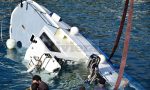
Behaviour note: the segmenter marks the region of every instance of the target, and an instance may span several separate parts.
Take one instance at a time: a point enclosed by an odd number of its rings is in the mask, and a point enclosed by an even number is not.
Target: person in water
[[[37,85],[38,83],[38,89],[36,90],[49,90],[49,88],[47,84],[40,79],[42,78],[38,75],[34,75],[32,79],[32,84],[36,83]],[[32,87],[31,86],[31,88],[32,88]]]

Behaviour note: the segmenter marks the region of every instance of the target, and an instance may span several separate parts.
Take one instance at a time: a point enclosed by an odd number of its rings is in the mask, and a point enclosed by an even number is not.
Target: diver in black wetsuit
[[[35,83],[39,84],[38,89],[39,90],[49,90],[48,85],[44,82],[42,81],[40,76],[36,75],[34,75],[32,79],[32,84]]]

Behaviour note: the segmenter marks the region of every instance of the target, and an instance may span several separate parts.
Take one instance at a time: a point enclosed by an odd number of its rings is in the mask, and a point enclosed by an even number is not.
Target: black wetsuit
[[[38,90],[49,90],[49,88],[47,84],[45,82],[41,81],[41,84],[40,82]]]

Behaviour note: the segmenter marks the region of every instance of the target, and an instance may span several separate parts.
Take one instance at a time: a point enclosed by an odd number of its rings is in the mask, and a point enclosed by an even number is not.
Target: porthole
[[[22,47],[22,42],[20,41],[17,42],[17,47],[20,48]]]

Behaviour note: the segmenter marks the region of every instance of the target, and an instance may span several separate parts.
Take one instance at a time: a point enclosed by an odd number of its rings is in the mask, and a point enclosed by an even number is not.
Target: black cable
[[[129,0],[126,0],[125,3],[124,10],[122,15],[122,19],[121,20],[120,25],[117,36],[115,41],[114,46],[112,50],[111,55],[110,55],[108,60],[110,61],[110,60],[113,56],[118,46],[120,40],[120,36],[121,37],[124,25],[126,16],[127,13]]]

